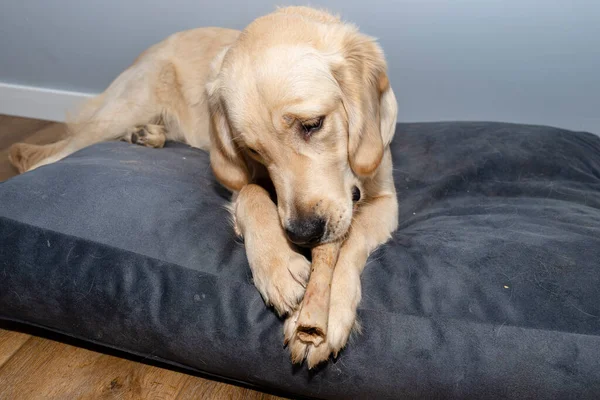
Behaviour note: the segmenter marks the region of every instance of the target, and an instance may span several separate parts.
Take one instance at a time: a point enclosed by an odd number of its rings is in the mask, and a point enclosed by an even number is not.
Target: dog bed
[[[399,227],[391,241],[372,255],[362,276],[363,299],[358,310],[363,333],[355,336],[337,359],[313,371],[291,364],[283,344],[282,321],[266,307],[253,285],[242,242],[235,238],[225,209],[227,193],[214,181],[205,152],[172,142],[160,150],[119,142],[102,143],[78,152],[61,161],[0,183],[0,318],[24,323],[201,373],[294,397],[370,399],[432,398],[599,398],[600,386],[600,138],[590,134],[537,126],[476,122],[399,124],[392,146],[396,186],[400,205]]]

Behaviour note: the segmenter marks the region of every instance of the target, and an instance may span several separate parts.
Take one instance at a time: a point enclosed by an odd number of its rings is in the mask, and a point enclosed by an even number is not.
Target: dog
[[[231,212],[236,233],[243,238],[254,281],[265,302],[286,319],[284,325],[285,339],[294,362],[306,362],[311,368],[337,355],[346,344],[353,329],[358,327],[356,311],[361,298],[360,275],[371,252],[388,240],[397,227],[398,209],[389,144],[393,138],[397,115],[397,102],[389,81],[384,53],[375,39],[360,32],[358,28],[325,11],[306,7],[285,7],[255,20],[241,32],[222,28],[202,28],[176,33],[145,51],[99,95],[87,101],[68,123],[68,138],[46,146],[19,143],[11,146],[9,158],[19,172],[25,172],[59,160],[87,146],[104,141],[121,139],[136,144],[159,148],[168,140],[180,141],[209,152],[212,171],[219,182],[232,193]],[[312,266],[298,249],[332,241],[343,241],[332,280],[327,339],[318,346],[300,341],[291,334]],[[276,203],[259,182],[265,178],[271,182],[276,194]]]

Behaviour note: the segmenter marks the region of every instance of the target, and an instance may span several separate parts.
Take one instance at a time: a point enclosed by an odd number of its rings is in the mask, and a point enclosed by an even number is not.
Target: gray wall
[[[379,38],[388,56],[392,83],[396,90],[400,105],[399,119],[405,121],[452,120],[495,120],[545,124],[600,133],[600,0],[320,0],[311,4],[324,6],[341,13],[345,19],[356,22],[363,31]],[[0,82],[87,92],[100,92],[143,49],[173,32],[199,26],[218,26],[242,28],[254,18],[275,8],[273,0],[253,0],[250,6],[240,0],[5,0],[0,7]]]

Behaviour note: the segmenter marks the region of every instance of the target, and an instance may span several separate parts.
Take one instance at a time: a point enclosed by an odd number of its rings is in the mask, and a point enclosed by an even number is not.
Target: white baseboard
[[[10,84],[0,82],[0,114],[11,115],[60,122],[64,122],[67,112],[74,109],[79,103],[95,95],[91,93],[87,93],[58,90],[44,88]]]

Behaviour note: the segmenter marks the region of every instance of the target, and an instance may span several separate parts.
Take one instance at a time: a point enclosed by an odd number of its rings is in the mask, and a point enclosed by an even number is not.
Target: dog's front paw
[[[291,359],[294,364],[302,363],[306,356],[306,353],[309,347],[309,344],[299,339],[297,335],[297,321],[299,314],[299,310],[296,310],[287,317],[284,323],[284,346],[287,346],[289,350]],[[321,346],[326,346],[326,342],[322,342]]]
[[[299,339],[296,333],[296,326],[297,312],[290,315],[286,320],[284,324],[284,343],[289,349],[291,360],[294,364],[299,364],[306,360],[308,368],[311,369],[322,363],[327,361],[332,356],[337,357],[339,352],[346,346],[350,335],[353,330],[358,328],[355,311],[349,310],[337,310],[331,309],[329,319],[328,329],[326,341],[317,346],[311,343],[305,342]]]
[[[327,361],[331,356],[337,357],[339,352],[345,347],[352,332],[360,329],[356,316],[357,307],[361,297],[359,275],[349,274],[338,275],[332,288],[328,321],[326,340],[317,346],[311,343],[301,341],[297,334],[297,326],[298,310],[290,315],[284,323],[284,344],[288,346],[292,363],[302,363],[305,359],[310,370],[320,364]]]
[[[255,249],[259,254],[254,257],[249,254],[249,259],[255,285],[261,294],[265,302],[273,307],[280,316],[290,314],[297,306],[303,297],[310,272],[310,262],[303,256],[290,249],[287,245],[281,246],[276,246],[272,249],[262,248]]]

